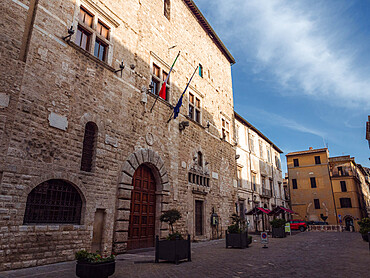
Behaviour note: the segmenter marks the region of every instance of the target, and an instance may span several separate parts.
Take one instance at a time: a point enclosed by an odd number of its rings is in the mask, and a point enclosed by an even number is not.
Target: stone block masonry
[[[193,239],[212,239],[210,218],[213,208],[220,217],[219,231],[225,230],[234,211],[236,194],[233,183],[236,171],[233,127],[230,127],[230,141],[221,140],[221,117],[233,118],[233,100],[230,64],[234,59],[225,53],[200,23],[186,0],[171,0],[170,20],[163,15],[163,1],[135,0],[98,1],[84,0],[50,1],[42,0],[36,1],[34,23],[27,21],[30,1],[5,0],[0,15],[4,30],[12,30],[2,35],[0,64],[1,68],[0,139],[0,246],[4,252],[0,259],[0,270],[34,266],[73,259],[75,251],[82,249],[92,250],[98,245],[102,253],[125,252],[131,236],[129,235],[133,181],[137,169],[144,164],[150,168],[156,183],[154,233],[164,237],[169,229],[159,221],[160,214],[167,209],[178,208],[183,216],[175,228],[183,233],[189,233]],[[25,223],[26,207],[32,202],[28,197],[43,184],[52,181],[66,183],[80,196],[81,205],[76,223]],[[181,54],[171,75],[168,101],[159,98],[151,114],[149,111],[156,97],[148,92],[146,102],[142,102],[142,88],[150,85],[154,65],[158,65],[165,74],[179,50]],[[167,121],[192,72],[200,63],[203,68],[203,77],[196,75],[189,90],[200,100],[200,120],[196,121],[189,117],[189,94],[185,95],[180,116],[175,120]],[[90,172],[80,170],[84,146],[85,128],[88,121],[96,125]],[[89,46],[85,51],[77,45],[78,26],[89,34]],[[28,28],[32,28],[26,60],[21,59],[20,54],[24,47],[23,34]],[[91,28],[79,20],[80,6],[93,16]],[[99,39],[107,49],[102,62],[94,55],[94,50]],[[210,178],[209,186],[189,179],[189,171]],[[109,35],[105,39],[97,30],[98,23],[109,28]],[[69,42],[63,40],[71,23],[75,31]],[[201,201],[203,206],[201,213],[195,211],[195,201]],[[180,132],[178,124],[187,120],[190,125]],[[125,67],[122,73],[114,73],[123,59]],[[199,152],[203,156],[201,166],[198,161]],[[208,121],[213,128],[206,128]],[[40,211],[36,218],[43,216]]]

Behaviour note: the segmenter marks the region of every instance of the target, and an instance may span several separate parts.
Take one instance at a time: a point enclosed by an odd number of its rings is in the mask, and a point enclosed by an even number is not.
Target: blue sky
[[[286,152],[305,150],[310,147],[321,148],[327,145],[331,156],[349,155],[354,156],[357,163],[370,168],[370,151],[365,136],[365,124],[370,113],[370,1],[327,0],[323,1],[249,0],[195,0],[195,2],[236,60],[232,68],[235,110],[253,124],[283,150],[282,161],[286,172]]]

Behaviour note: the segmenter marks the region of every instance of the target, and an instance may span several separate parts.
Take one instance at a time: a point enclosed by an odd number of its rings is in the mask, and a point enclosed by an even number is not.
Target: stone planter
[[[156,236],[155,251],[155,262],[157,263],[161,260],[169,261],[178,264],[182,260],[186,259],[191,262],[191,247],[190,236],[189,234],[186,240],[182,239],[170,240],[159,240],[159,236]]]
[[[249,244],[248,234],[247,232],[239,233],[233,234],[235,233],[228,233],[227,229],[226,232],[226,248],[230,247],[235,248],[247,248]]]
[[[115,273],[115,261],[99,263],[78,262],[77,260],[76,269],[76,276],[82,278],[107,278]]]
[[[272,227],[272,237],[275,238],[282,238],[286,237],[285,228],[286,227],[282,227],[276,228]]]

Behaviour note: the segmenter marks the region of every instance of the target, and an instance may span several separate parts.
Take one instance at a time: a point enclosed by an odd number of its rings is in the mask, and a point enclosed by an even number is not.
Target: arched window
[[[199,150],[198,155],[198,164],[201,168],[203,165],[203,156],[201,152]]]
[[[52,179],[42,183],[33,189],[28,195],[24,219],[24,224],[33,224],[40,223],[45,224],[49,223],[64,224],[80,224],[81,215],[82,201],[79,193],[73,185],[63,180]]]
[[[84,137],[82,154],[81,163],[81,169],[82,171],[91,172],[92,170],[93,161],[95,154],[96,145],[98,130],[98,128],[96,124],[92,122],[88,122],[85,127],[85,132]]]

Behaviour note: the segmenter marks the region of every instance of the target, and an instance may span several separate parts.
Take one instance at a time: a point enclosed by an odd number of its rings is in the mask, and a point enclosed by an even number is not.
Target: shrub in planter
[[[358,221],[360,228],[359,232],[361,233],[363,240],[368,242],[369,240],[368,236],[368,232],[370,232],[370,218],[364,218],[360,221]]]
[[[179,232],[175,232],[173,226],[177,220],[181,219],[181,214],[177,209],[173,209],[163,213],[160,218],[160,221],[163,222],[168,223],[170,228],[171,232],[165,240],[159,240],[159,236],[156,236],[155,253],[155,262],[158,264],[159,260],[164,260],[174,262],[178,264],[180,260],[186,259],[191,262],[191,250],[190,235],[187,236],[187,239],[183,239],[183,236]]]
[[[103,256],[98,253],[90,253],[84,250],[82,250],[75,253],[75,259],[77,260],[76,269],[76,276],[82,278],[106,278],[114,274],[115,270],[115,255],[113,254],[109,256]]]
[[[231,218],[232,219],[232,223],[228,228],[226,231],[226,248],[230,247],[237,248],[244,248],[248,247],[249,243],[249,240],[247,231],[245,223],[237,214],[233,214]]]
[[[270,222],[270,223],[272,227],[272,237],[275,238],[281,238],[286,237],[285,230],[285,225],[286,221],[283,219],[275,219],[271,221]]]
[[[252,236],[248,235],[248,245],[252,244]]]

